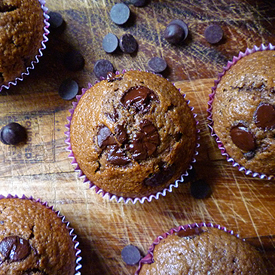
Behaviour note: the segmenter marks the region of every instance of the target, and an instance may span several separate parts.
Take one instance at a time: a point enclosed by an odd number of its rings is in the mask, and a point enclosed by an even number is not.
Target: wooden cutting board
[[[193,1],[152,1],[144,8],[137,8],[131,5],[132,17],[131,22],[123,27],[116,26],[109,18],[109,12],[115,1],[70,0],[64,1],[47,0],[47,5],[50,9],[61,13],[67,24],[65,33],[52,32],[43,57],[30,76],[8,91],[2,91],[0,98],[0,127],[12,121],[16,121],[28,128],[28,142],[20,146],[7,146],[0,143],[0,195],[14,194],[32,196],[46,201],[67,218],[75,229],[82,252],[82,274],[133,274],[137,267],[128,266],[122,261],[120,253],[123,247],[129,244],[136,245],[144,255],[154,239],[171,228],[188,223],[203,222],[210,222],[227,227],[262,251],[269,269],[269,274],[275,274],[275,229],[274,225],[275,211],[275,187],[274,182],[252,178],[240,172],[224,159],[210,133],[207,124],[207,107],[208,97],[217,74],[232,57],[248,47],[270,42],[275,44],[274,15],[275,8],[272,1],[211,0]],[[70,163],[66,149],[64,132],[72,102],[62,100],[58,95],[58,87],[65,78],[71,77],[78,81],[80,87],[87,87],[88,82],[94,83],[93,65],[97,59],[104,58],[110,60],[118,70],[129,68],[146,70],[148,60],[155,55],[166,59],[169,69],[165,74],[186,96],[197,115],[200,132],[200,147],[195,167],[198,178],[206,179],[212,188],[212,196],[204,200],[195,200],[190,194],[189,183],[182,184],[164,197],[142,204],[127,204],[111,201],[99,195],[80,179]],[[120,54],[108,55],[103,51],[101,45],[103,36],[109,32],[114,32],[118,37],[127,32],[132,33],[139,42],[139,51],[133,55]],[[176,18],[183,19],[189,26],[190,34],[185,44],[178,46],[170,45],[161,37],[167,23]],[[85,59],[85,69],[79,72],[68,72],[62,64],[63,55],[71,48],[79,49]],[[209,45],[203,37],[204,28],[212,22],[220,24],[225,32],[225,40],[217,45]]]

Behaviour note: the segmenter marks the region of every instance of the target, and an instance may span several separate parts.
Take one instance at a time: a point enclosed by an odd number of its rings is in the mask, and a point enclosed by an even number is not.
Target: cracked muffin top
[[[74,244],[67,227],[52,209],[48,208],[40,203],[33,200],[13,198],[0,199],[0,275],[13,275],[32,274],[43,275],[71,275],[75,274],[76,257],[75,254]]]
[[[38,53],[38,49],[41,48],[41,44],[43,37],[44,17],[40,2],[37,0],[2,0],[0,3],[0,85],[5,84],[10,81],[13,81],[16,77],[20,77],[21,73],[25,72],[26,68]]]
[[[172,83],[161,77],[151,73],[138,71],[129,71],[124,74],[116,75],[111,74],[104,80],[94,85],[82,96],[73,113],[70,128],[70,139],[73,154],[80,168],[89,180],[104,191],[118,196],[130,198],[139,198],[154,194],[162,190],[181,176],[189,167],[195,153],[196,143],[196,123],[190,108],[184,98]]]
[[[217,228],[204,226],[204,227],[191,228],[179,231],[162,239],[155,246],[153,250],[151,259],[142,265],[139,275],[165,275],[169,274],[180,275],[196,275],[194,274],[207,275],[234,274],[239,275],[243,274],[258,275],[268,274],[263,260],[259,252],[252,246],[244,241],[229,233]]]
[[[254,172],[262,173],[268,175],[275,175],[275,74],[275,50],[257,51],[242,58],[234,65],[229,69],[221,79],[217,87],[212,105],[212,111],[213,127],[215,132],[224,146],[227,152],[237,163]]]

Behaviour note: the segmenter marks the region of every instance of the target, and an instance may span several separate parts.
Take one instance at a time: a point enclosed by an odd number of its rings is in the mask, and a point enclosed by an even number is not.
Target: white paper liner
[[[138,275],[141,269],[143,264],[148,264],[153,263],[153,255],[155,246],[159,244],[161,240],[167,238],[167,236],[172,235],[182,230],[204,227],[210,227],[219,229],[224,231],[239,238],[239,237],[238,233],[237,235],[231,230],[229,230],[225,227],[211,223],[192,223],[194,224],[189,224],[170,229],[168,232],[164,233],[156,238],[149,248],[148,251],[147,255],[140,260],[138,268],[135,273],[134,275]]]
[[[48,206],[48,204],[47,202],[43,202],[39,199],[35,199],[31,196],[32,197],[28,197],[24,195],[22,195],[22,197],[15,195],[8,194],[7,196],[0,195],[0,200],[5,198],[9,199],[10,198],[16,198],[20,199],[31,200],[39,203],[49,209],[53,211],[57,216],[57,217],[61,219],[62,221],[66,226],[67,230],[68,230],[74,244],[75,254],[76,260],[75,275],[79,275],[81,274],[80,270],[82,267],[83,266],[79,263],[82,259],[82,257],[80,256],[81,250],[77,247],[79,246],[79,242],[76,240],[77,236],[78,235],[74,234],[74,229],[69,226],[70,224],[71,223],[67,222],[65,216],[61,215],[60,212],[61,211],[55,211],[53,208],[53,206]]]
[[[143,203],[146,201],[150,202],[154,199],[159,199],[160,196],[166,196],[166,192],[172,192],[172,188],[178,188],[179,184],[184,182],[184,178],[190,174],[187,172],[193,168],[192,164],[196,162],[196,158],[195,158],[198,154],[198,150],[195,150],[194,156],[186,172],[182,174],[180,178],[173,183],[172,183],[167,187],[160,191],[155,194],[152,194],[144,197],[138,198],[129,198],[115,195],[109,192],[107,192],[97,186],[89,180],[80,168],[73,154],[70,142],[70,127],[73,114],[76,107],[80,99],[85,93],[89,89],[93,86],[90,82],[87,88],[82,88],[82,94],[76,96],[77,102],[72,102],[73,108],[69,110],[71,115],[66,119],[70,122],[64,126],[69,130],[65,132],[66,137],[65,143],[69,146],[65,149],[69,152],[69,158],[73,158],[71,164],[75,166],[75,171],[80,173],[78,177],[83,178],[83,182],[89,184],[91,189],[94,189],[97,194],[101,194],[105,198],[109,197],[110,201],[114,200],[117,202],[122,202],[126,203],[126,204],[130,202],[134,204],[137,202]],[[201,145],[198,143],[199,139],[199,133],[200,131],[197,127],[197,142],[196,149]],[[120,74],[119,70],[115,72],[116,75],[123,74],[130,70],[123,70]],[[193,113],[194,107],[190,107],[191,113],[192,111],[194,119],[198,116]],[[187,104],[189,104],[190,100],[186,100]],[[198,126],[198,121],[196,121],[196,126]],[[102,77],[101,80],[105,80]],[[182,96],[185,98],[185,94]],[[94,82],[98,83],[99,81]]]
[[[39,57],[40,59],[43,55],[43,53],[42,51],[46,49],[46,45],[45,44],[48,40],[49,29],[50,23],[48,22],[49,18],[49,17],[48,13],[47,15],[48,9],[45,5],[45,0],[37,0],[39,1],[41,5],[41,9],[43,10],[44,20],[44,24],[45,24],[44,28],[43,39],[41,42],[41,47],[38,51],[40,52],[35,56],[35,60],[31,61],[31,62],[30,66],[26,67],[26,71],[21,73],[21,75],[20,77],[16,77],[14,80],[0,86],[0,92],[1,92],[3,88],[8,89],[12,86],[10,85],[17,85],[18,80],[19,81],[23,81],[23,78],[28,75],[30,74],[30,70],[34,69],[35,64],[39,63]]]
[[[240,52],[238,56],[234,56],[232,60],[228,62],[226,67],[224,67],[222,72],[218,74],[218,79],[214,81],[214,87],[212,87],[212,93],[209,95],[208,108],[207,110],[209,114],[208,119],[210,121],[208,125],[210,129],[211,134],[215,139],[217,143],[222,155],[226,157],[227,162],[232,162],[233,167],[237,167],[239,171],[243,172],[247,175],[254,177],[254,178],[257,177],[261,179],[265,179],[270,180],[275,179],[275,175],[267,175],[262,173],[256,172],[250,171],[252,170],[247,169],[235,161],[226,151],[223,144],[220,140],[216,133],[214,132],[213,125],[214,123],[212,117],[212,104],[214,100],[215,95],[217,86],[220,81],[226,72],[227,71],[243,57],[258,51],[273,50],[275,50],[275,46],[273,46],[270,42],[267,47],[261,43],[260,47],[255,46],[251,49],[247,48],[245,52]]]

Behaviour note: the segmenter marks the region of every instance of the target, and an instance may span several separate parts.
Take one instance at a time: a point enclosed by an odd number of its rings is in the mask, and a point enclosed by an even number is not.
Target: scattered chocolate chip
[[[184,178],[184,182],[190,182],[194,180],[196,176],[196,173],[195,168],[191,168],[193,169],[187,171],[188,173],[189,174],[185,177]]]
[[[131,245],[127,245],[122,249],[121,254],[123,261],[128,265],[133,265],[138,264],[141,258],[141,254],[139,250],[136,246]]]
[[[128,6],[123,3],[117,3],[111,8],[110,15],[111,19],[114,23],[118,25],[122,25],[126,23],[129,20],[130,16],[130,10]]]
[[[118,47],[119,43],[119,41],[116,35],[112,34],[113,33],[108,33],[103,39],[102,44],[103,48],[106,53],[112,53],[116,51]]]
[[[205,180],[201,179],[191,182],[190,187],[190,192],[193,197],[197,199],[202,199],[207,198],[211,195],[212,191],[210,186]]]
[[[52,11],[48,12],[49,18],[48,22],[50,23],[50,28],[56,29],[62,26],[63,22],[64,22],[63,19],[62,15],[60,13]]]
[[[223,37],[223,31],[221,27],[218,25],[214,24],[209,26],[205,29],[205,30],[204,34],[205,38],[209,43],[214,44],[215,44],[221,41]]]
[[[175,170],[175,166],[173,165],[168,166],[164,163],[160,163],[162,164],[159,164],[159,171],[151,175],[143,181],[143,184],[147,185],[152,187],[160,185],[170,180],[174,174]]]
[[[10,237],[5,237],[0,243],[0,252],[4,257],[4,258],[12,262],[19,261],[27,257],[30,253],[31,252],[31,248],[28,241],[24,239],[17,236],[8,236]]]
[[[72,51],[66,53],[64,57],[64,65],[68,70],[73,71],[79,71],[83,69],[85,64],[85,62],[84,58],[80,52],[76,50],[72,50]]]
[[[15,145],[21,142],[22,142],[26,141],[27,137],[27,133],[25,128],[19,124],[14,122],[13,122],[1,128],[0,133],[0,138],[1,142],[7,145]]]
[[[132,154],[133,159],[138,160],[143,160],[150,156],[156,151],[157,147],[160,143],[160,140],[157,128],[155,127],[151,121],[144,119],[140,124],[140,131],[134,134],[133,137],[132,142],[129,146],[129,150]]]
[[[184,40],[185,36],[185,32],[183,28],[180,25],[176,24],[169,24],[166,28],[164,32],[164,38],[170,43],[174,44],[178,44]]]
[[[116,143],[116,141],[112,133],[108,127],[107,126],[103,126],[99,128],[97,135],[97,142],[99,147],[101,148],[105,148],[109,145],[115,145]]]
[[[253,135],[246,127],[241,124],[238,125],[233,127],[232,128],[230,131],[230,135],[234,144],[242,150],[247,151],[253,151],[256,147],[256,143]]]
[[[188,35],[188,27],[187,25],[184,21],[177,19],[173,20],[169,23],[169,25],[174,24],[176,24],[180,26],[184,31],[184,36],[182,41],[186,39]]]
[[[135,52],[137,49],[138,45],[136,40],[133,35],[129,34],[123,34],[120,39],[119,44],[120,48],[122,51],[122,52],[130,54]]]
[[[256,126],[262,128],[262,129],[266,129],[266,128],[270,129],[274,128],[275,124],[275,111],[274,107],[270,104],[265,103],[261,103],[257,108],[254,115],[254,119]]]
[[[199,235],[200,235],[200,234],[205,232],[202,228],[198,227],[194,227],[196,228],[189,228],[181,230],[175,234],[178,236],[178,237],[192,239]]]
[[[132,4],[137,7],[142,7],[146,5],[148,1],[149,0],[130,0],[131,4]]]
[[[165,60],[159,57],[154,57],[149,60],[148,65],[151,70],[156,73],[160,73],[164,71],[167,67],[167,64]]]
[[[79,91],[79,87],[77,82],[69,78],[65,80],[61,83],[61,84],[59,88],[58,92],[61,98],[65,100],[72,100],[77,95]]]
[[[143,86],[138,86],[136,87],[132,87],[124,93],[124,94],[121,99],[121,101],[122,105],[126,108],[133,108],[135,112],[140,112],[144,113],[148,112],[151,106],[152,101],[154,100],[158,100],[158,99],[154,92],[148,88]]]
[[[101,59],[97,61],[94,66],[94,71],[95,75],[99,78],[104,78],[106,79],[109,73],[114,71],[114,68],[111,62],[107,60],[103,59]]]
[[[117,145],[113,145],[109,146],[109,152],[106,160],[115,165],[119,165],[120,166],[128,164],[131,161],[127,156],[125,152],[122,148]]]

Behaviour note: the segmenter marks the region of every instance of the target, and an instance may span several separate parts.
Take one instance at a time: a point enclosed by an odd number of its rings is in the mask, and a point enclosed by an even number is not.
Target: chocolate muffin
[[[196,124],[194,117],[186,101],[175,86],[164,78],[151,73],[139,71],[130,71],[117,75],[111,74],[104,80],[96,84],[86,91],[79,101],[72,115],[70,127],[70,136],[71,148],[75,159],[81,170],[90,181],[104,191],[117,196],[129,198],[140,198],[159,192],[176,180],[189,168],[194,156],[197,143]]]
[[[20,77],[23,72],[26,72],[26,68],[31,65],[31,62],[35,60],[35,56],[39,54],[39,49],[42,47],[41,42],[43,41],[44,27],[45,26],[44,19],[44,14],[39,0],[4,0],[0,2],[0,57],[0,86],[14,80],[18,77]]]
[[[212,109],[211,111],[214,131],[230,157],[241,166],[253,172],[265,174],[270,176],[275,174],[275,93],[275,50],[263,50],[248,54],[241,58],[225,72],[218,83],[215,91],[213,95]]]
[[[150,252],[141,262],[138,270],[135,274],[143,275],[182,274],[188,275],[197,274],[205,275],[209,274],[213,275],[228,274],[241,274],[260,275],[267,274],[266,268],[259,252],[253,247],[244,241],[229,233],[221,229],[213,227],[204,226],[200,227],[193,227],[176,229],[171,233],[167,234],[163,237],[156,240],[150,250]]]
[[[2,198],[0,201],[0,274],[5,274],[20,275],[24,274],[57,275],[71,275],[75,274],[76,262],[76,252],[70,232],[66,225],[58,215],[52,209],[37,201],[31,199],[13,198]]]

